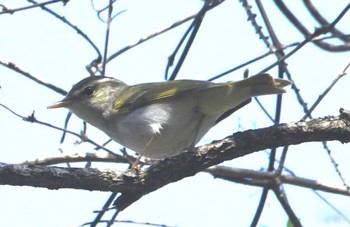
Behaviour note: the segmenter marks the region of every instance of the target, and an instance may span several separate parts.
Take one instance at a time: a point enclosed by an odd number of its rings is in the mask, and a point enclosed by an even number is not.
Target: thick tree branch
[[[211,166],[261,150],[277,147],[297,144],[314,141],[338,141],[345,143],[350,142],[350,122],[347,114],[344,112],[341,117],[329,117],[308,121],[302,121],[294,123],[282,124],[276,126],[236,133],[222,140],[196,148],[192,151],[184,153],[173,158],[166,159],[158,164],[152,166],[145,170],[141,170],[137,173],[129,171],[107,170],[72,168],[47,167],[21,164],[0,164],[0,184],[7,185],[23,185],[37,187],[43,187],[51,189],[68,188],[91,190],[109,191],[121,193],[115,204],[117,209],[123,210],[144,195],[156,190],[168,184],[193,175]]]

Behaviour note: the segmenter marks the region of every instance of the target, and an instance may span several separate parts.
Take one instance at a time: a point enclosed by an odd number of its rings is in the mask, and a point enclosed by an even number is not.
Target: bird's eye
[[[94,87],[88,86],[90,87],[86,87],[83,91],[83,95],[84,94],[88,96],[91,96],[94,92]]]

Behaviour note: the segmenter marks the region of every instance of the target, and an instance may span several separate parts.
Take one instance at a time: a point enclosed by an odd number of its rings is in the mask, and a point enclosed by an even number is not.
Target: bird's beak
[[[64,99],[62,100],[52,104],[46,108],[50,109],[59,108],[65,107],[68,107],[71,101],[70,100],[66,100]]]

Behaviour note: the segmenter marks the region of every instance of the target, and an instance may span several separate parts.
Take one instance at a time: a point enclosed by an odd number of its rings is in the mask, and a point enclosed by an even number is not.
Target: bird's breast
[[[149,158],[164,158],[173,156],[179,153],[186,148],[196,142],[196,134],[198,137],[198,128],[200,125],[201,114],[194,108],[194,105],[186,105],[182,102],[180,107],[175,104],[177,103],[157,103],[136,109],[129,113],[122,116],[117,117],[109,123],[109,135],[117,142]],[[207,130],[206,128],[205,132],[201,132],[200,138]]]

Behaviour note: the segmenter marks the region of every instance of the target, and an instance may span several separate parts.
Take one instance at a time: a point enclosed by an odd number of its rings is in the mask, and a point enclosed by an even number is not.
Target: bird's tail
[[[228,85],[231,86],[236,89],[239,88],[248,92],[249,96],[253,97],[256,96],[274,94],[279,94],[284,93],[287,91],[283,88],[291,84],[291,82],[287,80],[276,78],[271,77],[269,74],[258,74],[258,75],[246,78],[246,79],[240,81],[234,82],[229,82]]]
[[[209,89],[207,89],[205,93],[203,93],[200,99],[201,105],[201,111],[208,115],[213,115],[226,112],[228,110],[233,109],[239,106],[243,103],[249,100],[251,97],[264,95],[277,94],[285,93],[287,91],[283,88],[291,84],[291,82],[287,80],[274,78],[267,74],[258,74],[258,75],[247,78],[239,81],[217,84]]]

